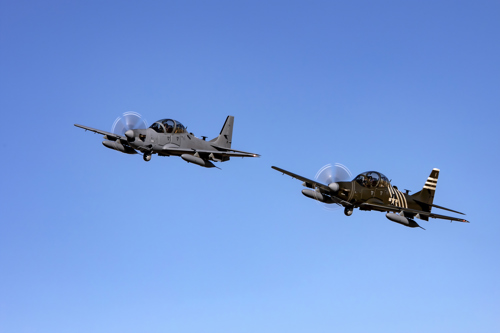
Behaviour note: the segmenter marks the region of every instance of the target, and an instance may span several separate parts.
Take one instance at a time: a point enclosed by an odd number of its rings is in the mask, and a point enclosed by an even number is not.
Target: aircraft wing
[[[96,129],[90,127],[77,124],[74,124],[74,126],[90,131],[96,133],[100,134],[105,135],[110,139],[118,139],[125,140],[126,142],[126,138],[117,134],[104,131]]]
[[[182,154],[190,154],[192,155],[196,153],[204,155],[211,155],[209,154],[219,155],[225,157],[258,157],[261,155],[251,153],[235,151],[231,150],[222,151],[216,150],[200,150],[192,149],[176,148],[171,146],[167,146],[162,149],[164,152],[175,155]]]
[[[362,208],[373,208],[377,210],[390,211],[401,212],[399,211],[407,212],[413,214],[418,214],[422,216],[426,216],[432,218],[442,219],[447,220],[469,223],[467,220],[460,218],[453,217],[437,214],[429,212],[400,207],[396,206],[388,205],[383,205],[364,203],[359,206]]]
[[[309,179],[293,173],[277,167],[276,166],[272,166],[272,168],[278,171],[291,177],[302,181],[306,183],[311,185],[313,187],[319,187],[319,188],[324,190],[327,192],[331,192],[331,189],[326,185],[322,183]]]

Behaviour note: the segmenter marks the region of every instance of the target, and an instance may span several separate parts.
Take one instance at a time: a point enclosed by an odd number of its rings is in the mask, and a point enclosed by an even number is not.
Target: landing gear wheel
[[[351,216],[353,212],[353,209],[348,207],[346,207],[344,211],[344,214],[347,216]]]
[[[144,161],[148,162],[149,161],[150,161],[152,156],[150,155],[152,154],[144,154],[143,157]]]

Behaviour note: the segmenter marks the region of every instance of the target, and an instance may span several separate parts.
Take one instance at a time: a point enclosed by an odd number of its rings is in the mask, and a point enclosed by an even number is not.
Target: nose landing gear
[[[148,162],[149,160],[150,162],[152,155],[150,154],[146,154],[146,152],[143,156],[144,161]]]

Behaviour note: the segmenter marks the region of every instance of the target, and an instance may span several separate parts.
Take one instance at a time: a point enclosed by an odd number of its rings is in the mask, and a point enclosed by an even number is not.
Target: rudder
[[[422,190],[411,196],[418,201],[427,205],[425,210],[430,212],[433,202],[436,189],[437,182],[440,170],[436,168],[434,168],[428,178],[424,185]]]
[[[231,148],[232,140],[233,127],[234,121],[234,116],[228,116],[224,124],[218,137],[214,138],[215,139],[209,140],[215,145],[226,148]]]

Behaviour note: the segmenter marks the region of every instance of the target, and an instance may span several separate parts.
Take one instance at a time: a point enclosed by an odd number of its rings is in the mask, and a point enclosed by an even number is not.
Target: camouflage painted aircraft
[[[210,141],[206,141],[206,137],[198,138],[192,133],[188,133],[185,126],[178,121],[171,119],[162,119],[153,123],[149,128],[145,128],[146,123],[141,119],[139,113],[124,113],[123,119],[118,118],[113,126],[112,133],[77,124],[74,126],[104,135],[103,146],[128,154],[137,154],[137,151],[142,152],[144,161],[150,161],[153,154],[161,156],[179,156],[187,162],[210,168],[216,166],[211,162],[226,162],[232,157],[258,157],[258,154],[231,149],[234,117],[228,116],[219,135]]]
[[[433,204],[437,181],[440,169],[433,169],[421,191],[410,196],[408,189],[404,194],[389,182],[386,176],[376,171],[363,172],[350,181],[341,181],[336,174],[340,173],[326,168],[320,170],[316,178],[324,178],[323,182],[316,180],[312,180],[274,166],[275,170],[304,182],[302,185],[308,188],[302,190],[303,195],[327,204],[336,204],[344,207],[344,215],[351,216],[355,207],[361,210],[387,212],[386,217],[392,221],[411,228],[418,227],[423,228],[413,219],[416,218],[427,221],[431,218],[462,222],[468,222],[467,220],[433,213],[431,211],[432,207],[464,215],[463,213]],[[335,165],[342,172],[343,165]]]

